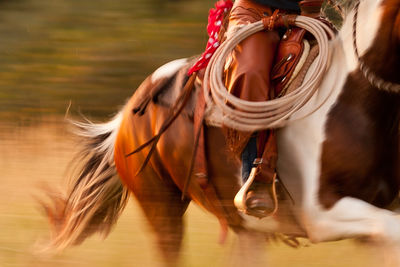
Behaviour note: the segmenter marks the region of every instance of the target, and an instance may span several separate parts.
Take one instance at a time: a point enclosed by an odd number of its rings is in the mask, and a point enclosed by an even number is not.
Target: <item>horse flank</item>
[[[74,164],[78,173],[73,180],[68,191],[67,196],[62,196],[48,193],[51,203],[41,203],[50,221],[52,228],[52,234],[50,242],[41,250],[48,251],[54,250],[58,251],[70,246],[79,244],[85,239],[97,231],[105,237],[106,237],[119,217],[128,200],[128,191],[122,184],[117,174],[114,162],[114,145],[116,137],[122,118],[122,114],[118,113],[110,122],[101,124],[94,124],[89,121],[84,122],[70,121],[74,127],[74,132],[79,138],[81,149],[74,160]]]

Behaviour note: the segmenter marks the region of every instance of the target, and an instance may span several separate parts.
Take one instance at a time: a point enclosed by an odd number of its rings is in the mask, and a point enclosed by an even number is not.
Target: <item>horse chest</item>
[[[398,135],[399,115],[398,107],[399,98],[377,90],[360,82],[359,76],[356,72],[349,77],[337,102],[329,113],[326,123],[325,130],[326,138],[322,146],[319,196],[319,200],[324,207],[330,208],[340,199],[347,196],[355,197],[382,207],[389,205],[397,194],[399,181],[398,159],[399,155]]]

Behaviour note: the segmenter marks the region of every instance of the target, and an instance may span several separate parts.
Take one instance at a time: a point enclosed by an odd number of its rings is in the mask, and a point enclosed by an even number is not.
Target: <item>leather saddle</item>
[[[301,68],[305,62],[304,60],[310,55],[310,45],[314,45],[313,38],[306,35],[307,31],[304,29],[296,27],[288,28],[283,36],[278,46],[274,66],[271,73],[271,79],[275,89],[275,97],[278,97],[286,93],[286,89],[288,85],[294,78],[293,76],[298,74],[297,70]],[[320,16],[320,10],[323,0],[305,0],[298,2],[301,10],[301,15],[323,20]],[[313,56],[315,59],[315,53]]]

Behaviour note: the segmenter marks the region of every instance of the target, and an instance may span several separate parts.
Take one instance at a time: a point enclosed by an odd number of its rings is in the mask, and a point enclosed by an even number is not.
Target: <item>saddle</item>
[[[274,66],[271,73],[271,79],[275,89],[275,96],[279,97],[285,94],[289,84],[290,84],[299,73],[300,70],[304,65],[307,60],[312,62],[318,54],[315,48],[313,53],[310,54],[311,47],[315,47],[315,43],[313,39],[308,38],[306,35],[307,31],[303,28],[293,27],[288,29],[282,37],[277,50]],[[304,0],[299,3],[301,10],[301,15],[323,20],[325,23],[329,23],[320,17],[320,10],[323,0]],[[311,58],[307,58],[310,56],[311,54]]]
[[[292,76],[296,76],[295,70],[298,64],[302,65],[304,62],[299,59],[303,56],[307,57],[309,52],[309,42],[303,39],[306,33],[305,29],[297,28],[289,28],[283,36],[280,42],[278,47],[274,66],[271,73],[271,79],[274,86],[275,92],[275,96],[280,96],[285,94],[284,90],[291,80]]]

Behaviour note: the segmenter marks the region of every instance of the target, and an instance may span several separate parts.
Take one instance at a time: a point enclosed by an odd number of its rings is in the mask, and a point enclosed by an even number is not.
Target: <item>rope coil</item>
[[[326,71],[330,54],[328,47],[328,38],[333,38],[335,33],[326,25],[318,20],[303,16],[297,16],[294,22],[295,26],[305,29],[313,35],[318,42],[319,50],[319,55],[316,59],[316,67],[303,84],[295,90],[279,98],[261,102],[247,101],[239,98],[229,93],[222,80],[222,76],[226,59],[234,48],[243,40],[254,33],[265,30],[263,21],[259,21],[251,24],[240,26],[235,33],[230,35],[226,41],[221,44],[211,59],[206,69],[203,83],[204,95],[207,105],[206,113],[209,121],[217,125],[224,125],[230,128],[242,131],[256,131],[270,128],[283,127],[288,123],[291,115],[303,107],[310,99],[317,90],[323,75]],[[211,114],[222,114],[222,116],[214,116]]]

